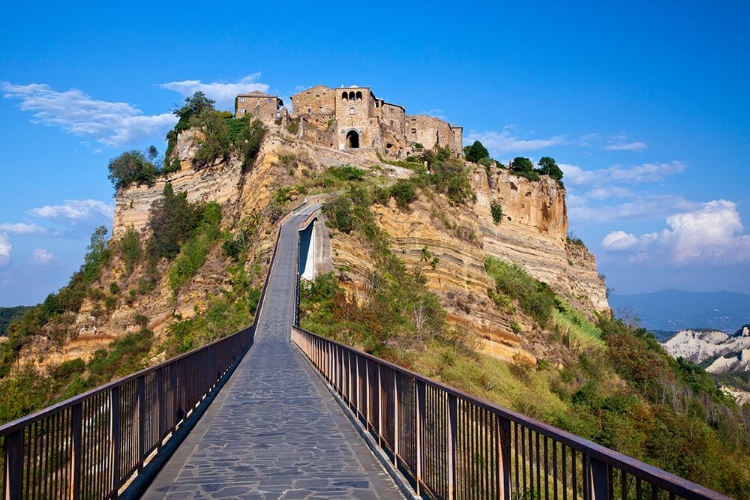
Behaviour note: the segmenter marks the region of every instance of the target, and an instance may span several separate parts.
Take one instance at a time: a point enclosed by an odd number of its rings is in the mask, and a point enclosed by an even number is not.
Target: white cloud
[[[237,95],[243,93],[248,93],[256,90],[265,93],[269,91],[269,85],[258,82],[257,81],[261,73],[256,73],[241,78],[238,82],[226,83],[216,82],[208,83],[204,83],[199,80],[189,80],[165,83],[158,85],[162,88],[175,91],[186,97],[192,96],[195,92],[200,91],[204,93],[208,98],[215,100],[218,108],[225,109],[234,109],[234,100]]]
[[[472,131],[464,138],[464,143],[469,145],[478,140],[488,149],[493,157],[497,157],[509,153],[513,154],[566,144],[566,139],[564,135],[555,136],[545,139],[523,139],[514,135],[507,129],[501,132],[478,132]]]
[[[750,235],[745,233],[735,203],[725,200],[716,200],[702,204],[693,211],[670,216],[665,220],[668,227],[659,232],[644,234],[639,237],[623,231],[615,231],[608,234],[602,241],[601,246],[606,251],[631,253],[631,257],[641,259],[647,254],[649,259],[667,260],[675,265],[698,264],[727,265],[750,261]]]
[[[4,231],[9,233],[22,234],[40,234],[49,233],[48,229],[43,227],[32,224],[18,223],[0,223],[0,231]]]
[[[97,200],[89,199],[84,200],[67,200],[61,205],[49,205],[32,209],[30,213],[36,216],[51,219],[61,219],[84,220],[97,215],[101,215],[111,219],[114,212],[114,206]]]
[[[33,112],[33,122],[45,125],[61,127],[67,132],[78,136],[91,137],[104,144],[111,146],[122,146],[136,143],[144,139],[156,136],[163,136],[178,120],[171,112],[152,116],[143,115],[142,111],[128,103],[97,100],[78,89],[72,89],[62,92],[54,90],[45,84],[14,85],[8,82],[0,82],[0,88],[5,98],[21,99],[20,110]]]
[[[589,185],[601,186],[614,182],[622,182],[630,184],[642,184],[660,181],[671,175],[683,172],[687,166],[683,163],[676,160],[671,162],[658,164],[650,163],[625,167],[618,165],[596,170],[584,170],[577,166],[561,163],[560,167],[563,171],[566,185],[584,186]]]
[[[0,266],[3,266],[7,264],[10,258],[10,254],[13,247],[7,234],[5,233],[0,233]]]
[[[35,263],[39,264],[44,265],[57,258],[54,254],[44,249],[38,248],[33,251],[33,259]]]
[[[642,142],[631,142],[627,143],[622,143],[606,145],[604,149],[608,150],[617,151],[641,151],[647,149],[648,146]]]
[[[699,205],[679,196],[669,195],[641,194],[633,194],[626,202],[610,205],[604,205],[598,204],[596,199],[588,193],[574,196],[567,196],[574,201],[568,204],[570,220],[574,220],[576,223],[587,222],[599,223],[630,219],[652,219],[656,217],[666,217],[680,211],[693,210]]]

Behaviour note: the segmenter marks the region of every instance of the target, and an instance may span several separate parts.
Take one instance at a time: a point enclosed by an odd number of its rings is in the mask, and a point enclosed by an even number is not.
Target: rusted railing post
[[[71,408],[71,447],[72,449],[71,466],[70,498],[73,500],[78,500],[80,497],[81,479],[82,445],[83,412],[82,403],[80,402]]]
[[[121,400],[121,386],[113,386],[110,392],[111,401],[110,402],[110,448],[109,452],[111,471],[111,475],[110,479],[111,489],[116,494],[119,488],[120,476],[119,478],[120,460],[121,430],[120,406]]]
[[[383,433],[382,425],[383,423],[383,417],[382,412],[383,400],[382,369],[382,365],[378,363],[377,365],[377,391],[378,403],[377,407],[378,415],[378,422],[377,426],[378,438],[378,444],[382,449],[382,445],[383,439],[382,440]]]
[[[448,465],[447,473],[448,477],[448,498],[452,499],[456,498],[457,476],[457,472],[456,468],[457,460],[456,454],[457,450],[457,417],[458,401],[456,396],[452,394],[448,394]]]
[[[6,436],[4,448],[5,472],[5,490],[4,494],[6,500],[20,500],[22,496],[23,486],[23,469],[24,447],[24,429],[21,428]]]
[[[589,477],[590,485],[589,483],[590,493],[589,498],[592,500],[609,500],[609,493],[608,470],[607,464],[589,455],[588,458]]]
[[[394,466],[398,468],[398,459],[400,452],[400,416],[399,391],[398,380],[400,376],[399,372],[394,372],[393,376],[394,412]]]
[[[497,459],[500,491],[498,493],[498,497],[505,500],[511,500],[511,424],[508,419],[496,416],[498,441]]]
[[[416,420],[415,424],[416,434],[416,487],[417,496],[421,496],[421,486],[424,472],[423,468],[424,454],[424,421],[426,408],[425,407],[425,383],[421,380],[415,380],[415,416]]]
[[[143,462],[146,454],[145,451],[146,415],[145,392],[145,376],[140,376],[137,380],[137,393],[138,415],[138,430],[137,443],[138,471],[142,470],[143,466]]]

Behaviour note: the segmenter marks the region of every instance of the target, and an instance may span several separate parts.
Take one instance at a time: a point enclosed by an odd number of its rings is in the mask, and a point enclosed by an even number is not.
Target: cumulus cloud
[[[487,148],[494,157],[498,157],[504,154],[519,154],[528,151],[542,149],[548,147],[566,144],[566,138],[562,135],[539,139],[526,139],[516,136],[506,129],[501,132],[477,132],[473,131],[468,134],[464,140],[465,144],[469,145],[478,140]]]
[[[36,264],[44,265],[50,262],[56,258],[54,254],[44,249],[38,248],[33,251],[33,259]]]
[[[13,247],[7,234],[5,233],[0,233],[0,266],[3,266],[7,264],[10,258],[10,255]]]
[[[89,199],[84,200],[66,200],[62,205],[49,205],[31,209],[30,213],[36,216],[51,219],[60,220],[67,219],[77,221],[85,220],[98,215],[111,219],[114,212],[114,206],[97,200]]]
[[[0,223],[0,230],[8,233],[23,234],[44,234],[50,231],[46,228],[33,224],[19,223]]]
[[[585,186],[589,185],[600,186],[615,182],[621,182],[631,184],[642,184],[660,181],[671,175],[685,171],[686,165],[678,160],[665,163],[649,163],[624,167],[619,165],[614,165],[608,168],[593,170],[585,170],[577,166],[561,163],[560,167],[563,171],[566,185]]]
[[[14,85],[8,82],[0,82],[0,88],[5,98],[20,99],[20,110],[34,113],[32,122],[50,126],[62,127],[66,132],[83,137],[91,137],[103,144],[118,147],[135,143],[149,137],[162,136],[176,123],[177,117],[170,113],[151,116],[144,115],[139,109],[130,104],[122,102],[109,102],[96,99],[76,88],[61,92],[54,90],[45,84]]]
[[[602,241],[601,245],[604,250],[611,252],[625,252],[638,259],[642,259],[645,254],[651,259],[666,259],[676,265],[699,264],[710,264],[714,265],[733,264],[750,261],[750,235],[745,233],[735,203],[725,200],[715,200],[700,205],[696,210],[667,217],[666,222],[668,227],[660,231],[637,236],[623,231],[615,231],[608,234]]]
[[[166,83],[158,85],[162,88],[175,91],[186,97],[192,96],[195,92],[200,91],[204,93],[207,97],[216,101],[217,107],[221,108],[230,109],[234,109],[234,100],[237,95],[243,93],[248,93],[256,90],[265,93],[269,91],[269,85],[261,83],[257,81],[261,74],[257,73],[243,77],[238,82],[220,82],[204,83],[199,80],[188,80]]]
[[[611,199],[597,200],[588,193],[582,195],[568,196],[569,215],[571,220],[578,222],[590,222],[599,223],[630,219],[651,219],[657,217],[666,217],[677,212],[695,209],[699,204],[687,200],[680,196],[652,194],[634,194],[622,203],[608,204],[599,204],[599,200],[605,202]]]
[[[630,142],[629,143],[625,143],[611,144],[607,145],[604,149],[608,150],[617,151],[641,151],[647,149],[648,146],[642,142]]]

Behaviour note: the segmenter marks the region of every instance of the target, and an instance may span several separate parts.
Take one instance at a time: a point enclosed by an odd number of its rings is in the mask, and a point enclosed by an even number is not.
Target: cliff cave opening
[[[346,138],[346,148],[359,148],[359,135],[356,130],[352,130],[347,133]]]

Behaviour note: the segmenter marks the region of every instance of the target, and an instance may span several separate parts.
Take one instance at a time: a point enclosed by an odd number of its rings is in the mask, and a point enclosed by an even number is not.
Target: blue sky
[[[176,121],[170,111],[196,90],[202,90],[225,109],[231,109],[235,93],[259,89],[287,97],[314,84],[370,86],[377,96],[406,107],[408,113],[434,114],[464,127],[466,143],[479,138],[497,159],[554,157],[563,169],[571,231],[593,251],[609,287],[622,294],[670,289],[750,291],[750,121],[750,3],[721,0],[712,2],[490,2],[342,3],[332,4],[284,2],[283,7],[245,3],[129,2],[120,5],[52,2],[11,3],[0,18],[0,130],[3,152],[0,156],[0,306],[37,303],[61,287],[81,264],[92,230],[103,223],[111,228],[114,190],[107,178],[107,161],[128,149],[165,148],[164,135]]]

